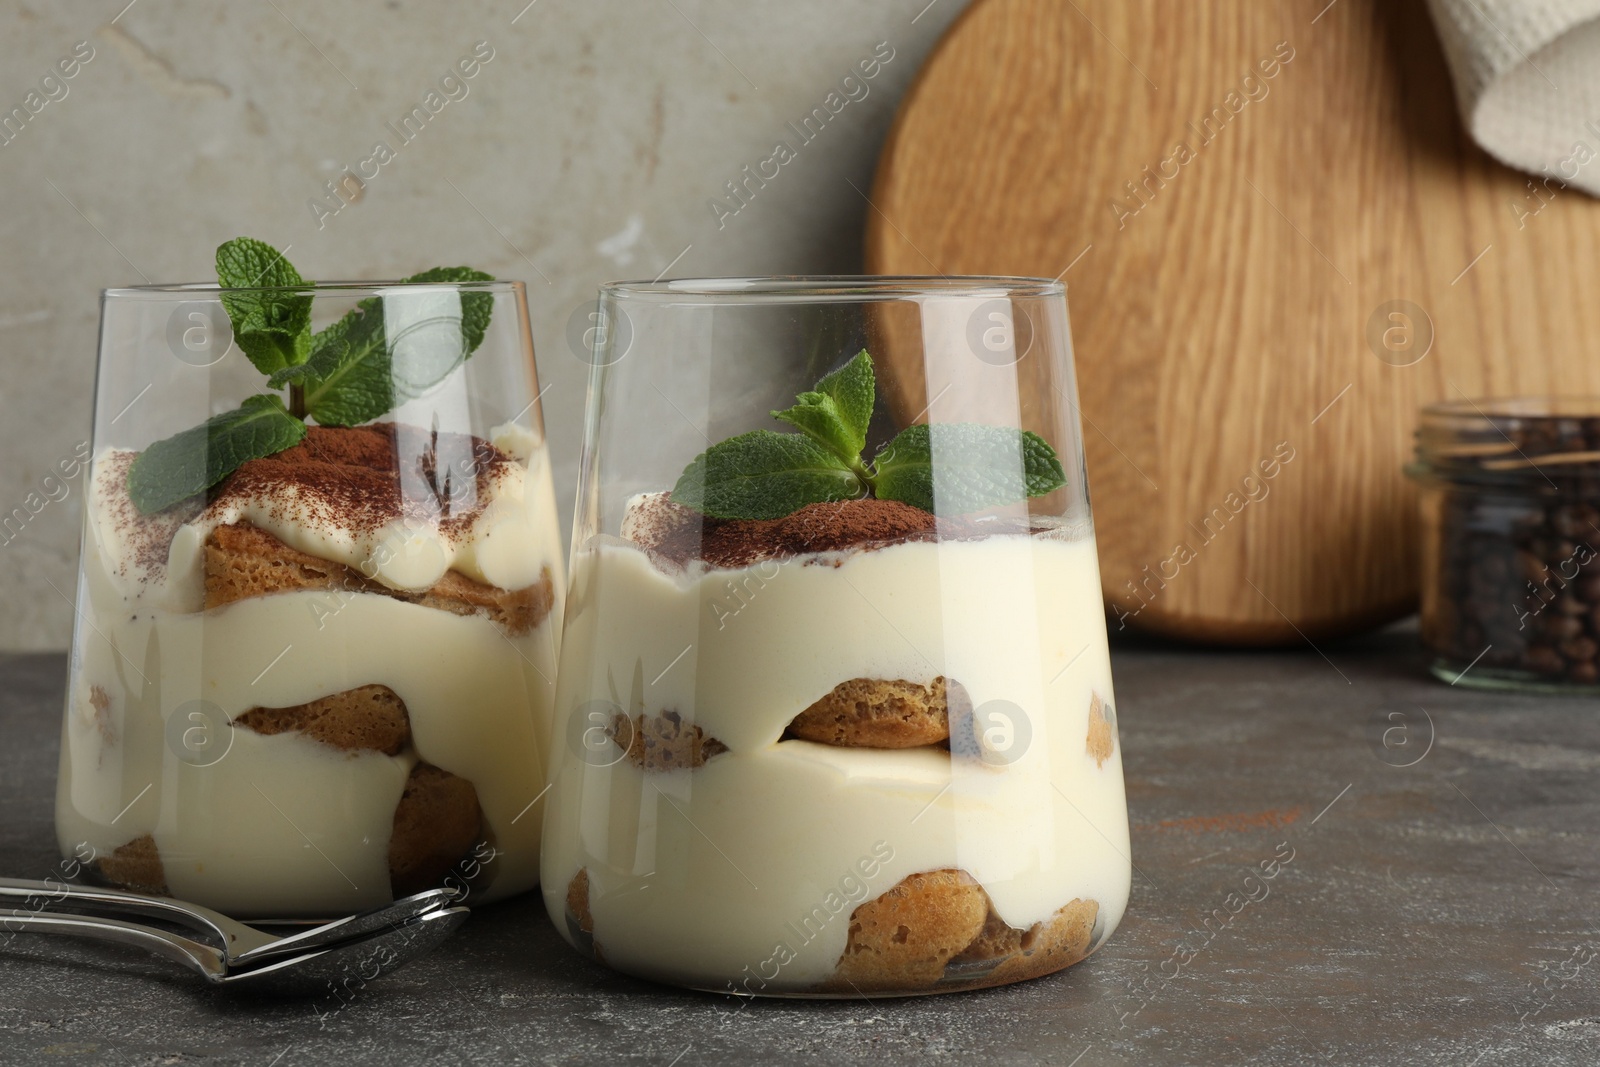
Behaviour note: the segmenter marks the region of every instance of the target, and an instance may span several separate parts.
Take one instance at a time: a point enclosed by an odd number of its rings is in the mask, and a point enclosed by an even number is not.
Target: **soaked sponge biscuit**
[[[412,770],[395,811],[388,853],[392,894],[397,898],[419,892],[441,883],[447,874],[478,842],[482,827],[481,809],[473,783],[427,763],[418,763]]]
[[[217,526],[206,540],[204,556],[205,609],[211,609],[252,597],[303,590],[335,590],[345,594],[366,593],[382,595],[463,616],[484,614],[515,635],[524,634],[545,620],[554,604],[554,587],[549,569],[544,567],[537,582],[523,589],[510,591],[481,583],[455,571],[447,571],[431,588],[418,592],[393,589],[367,577],[360,569],[301,552],[251,524],[242,522]]]
[[[593,919],[589,904],[589,882],[587,868],[580,868],[569,883],[566,895],[566,914],[579,931],[588,934],[593,934]]]
[[[697,724],[685,722],[681,713],[673,708],[654,716],[614,714],[606,733],[615,744],[624,750],[624,757],[637,768],[653,772],[698,768],[711,758],[728,751],[727,746],[717,739],[706,734]]]
[[[100,878],[133,891],[166,896],[168,892],[161,856],[152,835],[144,834],[115,849],[113,853],[99,858],[95,864]]]
[[[1046,919],[1026,929],[1012,928],[991,909],[982,931],[951,963],[945,976],[946,982],[960,982],[964,987],[978,988],[1027,980],[1055,972],[1082,960],[1088,954],[1099,906],[1092,900],[1074,899]]]
[[[832,978],[824,984],[824,991],[871,993],[931,988],[941,979],[949,962],[976,939],[984,928],[989,908],[987,896],[977,882],[963,870],[943,869],[909,875],[882,894],[858,906],[850,916],[848,940]]]
[[[393,756],[402,752],[412,739],[407,708],[398,695],[388,687],[374,684],[361,686],[299,705],[283,708],[254,708],[234,718],[233,724],[264,735],[299,732],[314,740],[349,751],[374,750]]]
[[[945,989],[980,988],[1040,977],[1076,963],[1088,954],[1099,906],[1092,900],[1074,899],[1046,919],[1026,929],[1012,928],[999,917],[980,884],[962,869],[942,869],[909,875],[881,895],[858,906],[851,916],[848,939],[833,976],[821,986],[820,991],[894,994]]]
[[[569,934],[578,945],[586,948],[596,960],[604,961],[599,943],[594,938],[594,924],[590,903],[590,885],[587,867],[579,869],[569,883],[566,894],[565,918]]]
[[[949,702],[962,687],[940,675],[925,685],[901,679],[892,680],[856,678],[841,683],[798,715],[788,726],[785,737],[831,745],[892,749],[918,747],[942,743],[950,739]]]

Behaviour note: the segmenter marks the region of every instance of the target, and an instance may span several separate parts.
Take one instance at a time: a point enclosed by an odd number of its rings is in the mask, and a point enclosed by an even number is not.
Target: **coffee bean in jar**
[[[1434,656],[1433,673],[1449,682],[1476,686],[1600,692],[1600,398],[1530,398],[1446,402],[1424,408],[1416,437],[1416,459],[1407,472],[1421,484],[1422,639]]]

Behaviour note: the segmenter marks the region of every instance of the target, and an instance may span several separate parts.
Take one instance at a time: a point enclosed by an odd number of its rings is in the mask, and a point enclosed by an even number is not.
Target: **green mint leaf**
[[[145,514],[159,511],[210,489],[247,461],[268,456],[297,444],[306,434],[306,425],[288,413],[280,397],[273,394],[258,394],[247,398],[239,408],[213,417],[202,424],[152,444],[135,458],[129,469],[127,485],[133,504]]]
[[[1054,449],[1037,434],[1006,427],[961,423],[954,424],[914,425],[901,432],[874,456],[874,489],[878,498],[898,500],[923,509],[951,515],[977,511],[1048,493],[1066,484],[1065,474]]]
[[[216,252],[216,266],[219,283],[225,290],[220,299],[230,319],[235,342],[261,373],[270,374],[282,368],[304,361],[310,348],[311,296],[273,288],[296,289],[307,284],[297,271],[274,247],[253,238],[240,237],[220,245]],[[228,290],[264,290],[233,292]]]
[[[905,502],[930,512],[960,515],[1049,493],[1067,484],[1064,470],[1053,448],[1034,432],[977,424],[914,425],[903,431],[876,454],[870,471],[860,458],[875,404],[875,379],[871,357],[864,349],[840,369],[824,377],[813,390],[800,394],[796,406],[770,414],[798,428],[801,434],[780,434],[758,430],[725,440],[698,456],[685,470],[671,494],[672,501],[718,519],[771,519],[785,516],[809,504],[858,498],[870,491],[879,498]]]
[[[821,379],[814,390],[833,399],[841,415],[860,441],[853,451],[858,455],[865,446],[865,438],[875,404],[875,378],[872,359],[864,348],[844,366]]]
[[[833,398],[819,392],[804,392],[797,397],[798,404],[788,409],[770,411],[773,417],[793,425],[809,438],[827,449],[848,464],[853,461],[858,462],[865,440],[858,440],[843,418]]]
[[[813,390],[799,394],[796,405],[786,410],[770,412],[774,417],[789,423],[854,466],[859,464],[875,402],[875,382],[871,357],[863,350],[844,366],[821,379]]]
[[[484,291],[443,294],[418,293],[413,301],[404,294],[369,298],[312,339],[311,352],[303,367],[278,371],[268,383],[275,389],[290,384],[304,386],[307,412],[322,425],[351,426],[386,415],[400,401],[431,389],[477,349],[484,337],[492,314],[493,295]],[[490,275],[466,267],[438,268],[405,279],[403,284],[441,284],[494,280]],[[404,313],[391,337],[385,306],[391,314]]]
[[[489,323],[493,306],[493,295],[488,292],[465,291],[460,294],[461,312],[461,327],[465,342],[466,355],[470,356],[481,344]],[[405,284],[453,284],[473,282],[490,282],[496,280],[490,274],[463,266],[453,267],[436,267],[405,279]]]
[[[380,299],[371,297],[315,337],[312,352],[297,383],[305,386],[306,410],[322,425],[352,426],[375,419],[392,410],[396,403]]]
[[[718,519],[778,519],[810,504],[863,497],[867,487],[845,461],[804,435],[757,430],[724,440],[699,455],[685,470],[671,494],[672,501]]]
[[[275,372],[269,377],[268,384],[269,388],[280,390],[289,385],[304,385],[309,382],[315,382],[315,368],[309,360],[307,362],[283,368]]]

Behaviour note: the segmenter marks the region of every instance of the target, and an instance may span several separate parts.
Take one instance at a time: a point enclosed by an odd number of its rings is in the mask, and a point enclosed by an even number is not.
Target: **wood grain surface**
[[[1411,612],[1418,596],[1415,496],[1403,474],[1419,405],[1436,399],[1519,394],[1599,394],[1600,203],[1494,164],[1461,131],[1448,74],[1422,0],[976,0],[932,55],[905,100],[880,162],[869,211],[866,266],[874,273],[1061,275],[1068,289],[1103,581],[1114,629],[1125,625],[1207,642],[1279,643],[1352,632]],[[1600,122],[1586,146],[1600,154]]]

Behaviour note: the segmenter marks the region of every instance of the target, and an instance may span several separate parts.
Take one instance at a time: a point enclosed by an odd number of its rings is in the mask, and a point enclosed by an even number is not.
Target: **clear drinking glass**
[[[523,287],[514,282],[456,284],[336,283],[267,292],[186,285],[107,290],[103,298],[92,457],[85,466],[85,524],[57,797],[58,843],[97,878],[257,918],[341,915],[443,882],[490,901],[536,884],[540,826],[527,809],[542,790],[565,579]],[[364,360],[343,392],[274,389],[237,344],[221,299],[260,294],[310,298],[313,330],[361,311],[347,338]],[[166,456],[198,469],[224,464],[241,447],[257,455],[204,494],[169,503],[130,491],[130,470],[178,473],[171,463],[134,467],[153,445],[265,394],[273,434],[285,432],[284,405],[310,407],[309,429],[286,451],[239,436],[188,436]]]
[[[1060,970],[1097,949],[1120,922],[1131,889],[1128,826],[1098,570],[1084,471],[1063,286],[1049,281],[1007,278],[773,278],[611,284],[600,291],[547,803],[542,879],[549,914],[574,947],[634,976],[724,993],[805,996],[908,995],[999,985]],[[815,439],[770,414],[797,404],[798,394]],[[749,431],[776,431],[786,439],[742,438],[726,452],[710,446]],[[863,390],[863,357],[875,381]]]

